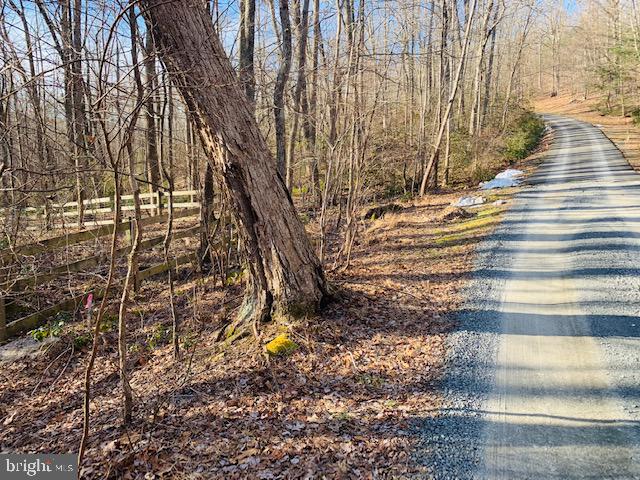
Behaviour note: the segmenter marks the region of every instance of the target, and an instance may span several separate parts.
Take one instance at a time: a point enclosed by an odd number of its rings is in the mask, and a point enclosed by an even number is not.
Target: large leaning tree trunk
[[[211,18],[200,0],[142,0],[144,11],[151,23],[158,54],[165,64],[193,116],[195,124],[215,174],[231,200],[235,218],[247,259],[248,275],[246,296],[235,325],[246,327],[276,315],[303,315],[317,310],[326,295],[326,285],[321,265],[304,230],[281,176],[277,173],[274,160],[260,131],[246,96],[216,33]]]

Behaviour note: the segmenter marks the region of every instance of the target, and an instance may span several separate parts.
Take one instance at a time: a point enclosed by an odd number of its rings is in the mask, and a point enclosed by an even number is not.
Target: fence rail
[[[93,293],[95,300],[100,300],[104,295],[104,289],[93,288],[89,290],[81,295],[72,296],[54,305],[11,322],[6,323],[6,314],[3,307],[0,317],[0,340],[4,340],[10,337],[15,336],[36,328],[58,313],[65,311],[74,311],[81,305],[84,299],[89,293]],[[159,274],[167,271],[168,269],[194,262],[197,258],[195,253],[191,253],[181,256],[167,263],[160,263],[138,272],[138,278],[140,282]],[[0,306],[4,307],[4,298],[0,302]]]
[[[28,219],[44,223],[50,218],[50,226],[54,228],[71,228],[79,226],[78,222],[66,221],[67,218],[77,218],[79,214],[77,200],[63,203],[53,203],[45,205],[25,207],[21,209]],[[114,195],[83,200],[85,218],[82,226],[96,226],[113,224],[113,218],[102,218],[114,213],[116,200]],[[153,214],[160,215],[168,207],[169,195],[159,191],[144,193],[139,194],[142,211],[149,211]],[[182,190],[172,192],[174,210],[200,208],[199,192],[195,190]],[[121,212],[129,212],[134,210],[134,195],[121,195]]]
[[[76,309],[86,294],[91,291],[96,299],[101,297],[104,292],[97,288],[93,288],[81,295],[76,295],[43,309],[7,323],[7,312],[12,307],[7,301],[10,297],[18,297],[28,287],[33,287],[49,282],[65,275],[82,272],[98,266],[104,257],[99,255],[95,255],[72,262],[54,266],[47,272],[0,281],[0,342],[10,337],[28,331],[44,323],[49,318],[61,311]],[[0,261],[6,263],[16,261],[22,256],[32,256],[43,253],[49,253],[61,248],[83,243],[113,234],[115,228],[119,232],[132,232],[133,220],[127,220],[115,225],[111,223],[81,231],[67,234],[10,249],[0,250]],[[168,263],[162,262],[141,270],[134,270],[134,284],[136,288],[142,281],[167,270],[196,260],[196,253],[190,252],[179,256]],[[202,229],[198,221],[198,225],[174,231],[171,240],[185,239],[199,236]],[[140,247],[141,252],[163,244],[164,235],[143,240]],[[174,212],[174,219],[199,216],[199,208],[189,207]],[[168,221],[168,213],[142,218],[141,223],[145,226]],[[122,257],[131,251],[132,236],[130,236],[129,244],[118,248],[115,253],[117,257]],[[98,205],[104,198],[87,200]],[[185,202],[193,205],[194,201]],[[187,191],[190,195],[193,191]]]

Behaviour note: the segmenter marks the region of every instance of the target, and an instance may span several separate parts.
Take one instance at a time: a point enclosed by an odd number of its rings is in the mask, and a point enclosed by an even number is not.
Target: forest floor
[[[93,381],[90,443],[82,469],[83,478],[305,478],[321,474],[329,478],[405,477],[425,472],[411,452],[418,439],[413,430],[417,421],[435,413],[442,399],[437,385],[443,373],[447,333],[453,328],[452,314],[461,301],[459,293],[473,267],[475,246],[497,225],[515,188],[485,195],[488,204],[464,211],[449,206],[462,195],[477,194],[469,190],[428,196],[418,201],[401,203],[402,209],[375,220],[363,220],[362,231],[349,269],[327,273],[338,294],[321,316],[290,324],[263,325],[260,342],[248,337],[230,345],[215,341],[215,332],[234,312],[241,297],[241,280],[224,288],[181,269],[176,289],[181,326],[182,359],[176,362],[172,356],[168,294],[161,280],[144,284],[132,307],[128,339],[135,407],[133,422],[125,428],[121,426],[117,360],[115,303],[105,319]],[[84,322],[66,324],[64,333],[35,356],[4,364],[0,373],[0,444],[2,452],[76,452],[82,429],[82,378],[88,354],[88,325]],[[286,356],[267,358],[263,344],[285,330],[300,348]],[[493,205],[497,199],[507,199],[506,204]]]

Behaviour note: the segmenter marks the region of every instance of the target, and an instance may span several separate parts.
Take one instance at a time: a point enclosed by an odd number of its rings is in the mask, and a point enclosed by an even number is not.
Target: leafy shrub
[[[73,334],[73,345],[75,350],[82,350],[90,344],[92,340],[92,335],[88,333],[83,333],[79,334]]]
[[[494,176],[494,170],[490,168],[480,165],[476,165],[471,174],[472,180],[475,185],[481,182],[485,182],[491,180]]]
[[[635,107],[635,108],[631,110],[630,114],[634,125],[640,125],[640,107]]]
[[[544,131],[545,127],[544,123],[538,116],[531,112],[526,111],[519,116],[514,123],[511,133],[506,137],[504,153],[506,159],[512,162],[526,158],[536,147]]]
[[[114,314],[108,313],[104,313],[100,326],[100,332],[110,332],[116,329],[118,325],[118,316]]]
[[[182,336],[182,349],[185,350],[189,350],[195,346],[197,342],[197,337],[196,333],[192,332],[187,332],[186,334]]]
[[[28,336],[29,335],[35,340],[41,342],[50,337],[58,337],[62,334],[65,323],[65,320],[69,318],[69,315],[65,313],[58,313],[54,319],[50,321],[45,325],[39,327],[28,332]]]
[[[163,345],[167,343],[170,337],[171,332],[171,328],[158,322],[147,336],[147,346],[149,350],[153,350],[159,346]]]

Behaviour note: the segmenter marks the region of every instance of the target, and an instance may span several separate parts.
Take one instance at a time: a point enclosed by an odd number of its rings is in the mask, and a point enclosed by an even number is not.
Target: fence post
[[[7,339],[6,319],[5,300],[5,296],[0,296],[0,341],[3,341]]]
[[[156,192],[156,196],[157,206],[156,212],[157,216],[162,215],[163,208],[162,201],[163,193],[160,189]]]
[[[139,292],[140,285],[139,270],[138,261],[136,257],[133,261],[132,265],[133,287],[136,294]],[[133,249],[134,243],[135,242],[136,228],[133,218],[130,218],[129,223],[129,235],[131,248]]]

